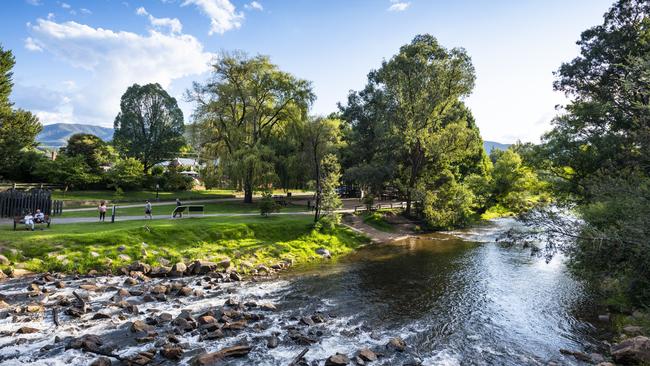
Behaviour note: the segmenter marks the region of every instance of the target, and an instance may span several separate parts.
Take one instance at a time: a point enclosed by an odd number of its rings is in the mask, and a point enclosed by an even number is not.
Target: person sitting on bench
[[[34,222],[37,223],[44,223],[45,221],[45,216],[44,214],[40,209],[36,209],[36,211],[34,217]]]
[[[34,231],[35,230],[34,225],[34,216],[28,211],[24,218],[24,223],[27,229],[31,229],[31,231]]]

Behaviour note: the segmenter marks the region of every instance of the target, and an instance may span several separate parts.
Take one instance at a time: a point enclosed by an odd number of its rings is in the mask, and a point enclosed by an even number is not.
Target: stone
[[[126,247],[124,245],[120,245],[117,249],[118,251],[122,251],[126,250]]]
[[[129,277],[125,279],[124,284],[127,285],[136,285],[138,282],[135,278]]]
[[[274,348],[278,347],[279,343],[279,340],[277,336],[273,335],[267,341],[267,347],[270,348]]]
[[[331,356],[326,360],[325,365],[326,366],[341,366],[348,365],[350,361],[348,357],[346,355],[339,353],[336,354]]]
[[[188,269],[188,271],[196,275],[206,274],[215,271],[217,268],[217,264],[213,262],[205,261],[201,260],[197,260],[192,263]]]
[[[260,309],[266,311],[273,311],[277,310],[276,306],[274,304],[270,303],[264,303],[260,305]]]
[[[377,356],[374,352],[367,348],[366,348],[359,350],[358,355],[362,360],[371,362],[377,360]]]
[[[38,284],[33,283],[28,286],[27,290],[33,293],[40,293],[41,291],[41,290]]]
[[[217,321],[213,316],[207,315],[206,315],[199,317],[197,320],[200,325],[211,324],[216,323]]]
[[[191,287],[185,286],[181,288],[178,291],[177,295],[180,296],[189,296],[191,295],[193,291]]]
[[[94,251],[92,251],[89,253],[91,257],[96,258],[100,257],[100,254]]]
[[[171,272],[171,267],[161,266],[152,267],[151,271],[147,274],[147,275],[151,277],[164,277],[168,276]]]
[[[637,364],[650,363],[650,338],[643,336],[637,336],[633,338],[627,339],[611,347],[611,356],[616,363],[629,364]]]
[[[156,285],[151,289],[151,293],[156,294],[163,294],[167,293],[168,289],[167,286],[161,285]]]
[[[41,330],[34,328],[25,326],[20,328],[16,331],[16,333],[21,334],[30,334],[39,332]]]
[[[184,274],[187,270],[187,266],[183,263],[182,262],[178,262],[173,265],[170,274],[173,276],[180,276]]]
[[[239,274],[235,272],[231,272],[229,275],[230,279],[234,281],[241,281],[242,279],[242,278]]]
[[[154,327],[147,324],[143,321],[141,320],[137,320],[132,323],[130,328],[131,332],[137,333],[138,332],[146,332],[153,331]]]
[[[92,318],[94,320],[109,319],[112,317],[109,315],[104,313],[98,312],[94,314]]]
[[[300,319],[300,322],[308,326],[314,326],[315,324],[315,322],[309,317],[305,316]]]
[[[131,261],[131,257],[125,254],[119,254],[118,257],[120,260],[127,262]]]
[[[0,255],[0,265],[9,265],[11,263],[7,257],[1,254]]]
[[[99,290],[99,289],[96,285],[92,284],[83,284],[79,286],[80,289],[91,292],[95,292]]]
[[[94,360],[90,365],[91,366],[111,366],[112,364],[111,360],[107,357],[103,356]]]
[[[259,273],[261,273],[263,272],[267,274],[271,273],[271,270],[267,267],[263,265],[260,265],[256,268]]]
[[[127,268],[131,271],[140,272],[144,274],[148,274],[151,270],[151,266],[145,263],[139,262],[141,261],[137,261],[133,263]]]
[[[73,339],[66,347],[66,349],[71,348],[76,349],[80,349],[85,351],[94,352],[99,352],[100,348],[103,343],[99,336],[90,334],[86,334],[78,338]]]
[[[31,304],[26,306],[25,310],[30,313],[37,313],[43,311],[43,307],[41,305],[37,304]]]
[[[231,259],[230,261],[229,257],[218,262],[217,265],[220,268],[224,269],[228,269],[231,265]]]
[[[179,346],[168,345],[161,350],[161,355],[166,358],[172,360],[180,360],[182,357],[183,353],[183,349]]]
[[[59,281],[55,282],[55,287],[59,289],[61,289],[65,288],[65,283],[62,281]]]
[[[315,252],[323,257],[327,258],[331,258],[331,254],[328,249],[322,248],[317,248]]]
[[[623,328],[623,332],[628,335],[631,336],[643,335],[643,328],[639,326],[629,325],[628,325]]]
[[[406,343],[401,338],[397,337],[395,338],[391,338],[386,346],[387,348],[392,349],[399,352],[403,352],[406,348]]]
[[[170,261],[164,258],[160,257],[157,259],[159,264],[166,267],[170,265],[171,263]]]
[[[203,353],[198,355],[193,358],[190,364],[194,366],[203,366],[214,365],[220,362],[225,358],[232,357],[241,357],[246,355],[250,352],[252,348],[246,345],[235,345],[237,346],[228,347],[216,352],[208,353]]]

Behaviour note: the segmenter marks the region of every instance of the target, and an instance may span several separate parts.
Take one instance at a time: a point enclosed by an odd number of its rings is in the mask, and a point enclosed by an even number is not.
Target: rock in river
[[[636,337],[625,340],[611,347],[611,355],[616,363],[627,364],[637,364],[650,363],[650,338],[642,336],[636,336]]]
[[[338,353],[332,356],[331,356],[326,360],[325,365],[326,366],[341,366],[348,365],[350,361],[348,357],[347,356],[343,354]]]
[[[406,348],[406,343],[401,338],[397,337],[395,338],[391,338],[386,346],[387,348],[395,350],[399,352],[403,352]]]

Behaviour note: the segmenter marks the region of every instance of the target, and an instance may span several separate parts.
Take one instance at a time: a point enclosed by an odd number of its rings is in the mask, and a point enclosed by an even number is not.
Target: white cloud
[[[39,0],[25,0],[29,5],[38,6],[42,5],[41,1]]]
[[[48,12],[47,19],[50,20],[54,20],[55,16],[55,14],[50,12],[49,14]]]
[[[61,2],[61,7],[64,9],[70,9],[71,7],[70,5],[64,2],[62,4]]]
[[[181,6],[194,5],[198,7],[202,12],[210,18],[211,24],[209,35],[216,33],[222,34],[229,30],[240,28],[244,17],[243,13],[237,12],[235,6],[228,0],[185,0]]]
[[[175,18],[157,18],[152,15],[146,11],[145,7],[140,7],[136,10],[136,14],[144,16],[148,16],[148,18],[152,26],[157,29],[168,28],[171,33],[182,33],[182,24],[179,19]]]
[[[82,8],[80,9],[81,13],[89,15],[92,14],[92,11],[86,8]]]
[[[393,0],[391,0],[391,4],[389,8],[386,10],[393,12],[400,12],[405,10],[410,6],[410,2],[405,2]]]
[[[64,83],[57,92],[65,94],[68,99],[55,108],[43,110],[42,116],[50,120],[66,117],[66,122],[76,122],[111,125],[118,112],[121,96],[132,83],[143,84],[157,82],[167,89],[174,80],[204,73],[209,70],[209,64],[215,55],[204,50],[202,45],[194,36],[183,34],[165,34],[152,30],[146,35],[93,27],[72,21],[60,23],[42,19],[38,19],[35,25],[30,25],[31,39],[42,49],[75,68],[88,71],[87,75],[77,72],[83,82],[78,87]],[[89,78],[83,81],[84,75]]]
[[[44,50],[42,48],[33,38],[29,37],[25,39],[25,48],[29,50],[29,51],[40,52]]]
[[[245,8],[249,10],[254,10],[263,11],[263,7],[262,4],[256,1],[252,1],[251,3],[247,4],[244,5]]]

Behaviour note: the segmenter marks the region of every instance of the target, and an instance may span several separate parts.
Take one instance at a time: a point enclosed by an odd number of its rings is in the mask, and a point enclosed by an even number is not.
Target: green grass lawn
[[[66,192],[60,191],[54,191],[52,196],[54,200],[75,201],[81,202],[86,201],[97,201],[104,200],[112,202],[143,202],[148,199],[153,201],[156,196],[155,190],[128,191],[124,192],[122,196],[116,198],[114,190],[90,190],[88,191],[70,191]],[[172,201],[179,197],[182,200],[211,199],[231,197],[235,197],[235,190],[215,189],[213,190],[198,190],[174,192],[159,192],[159,199],[162,201]]]
[[[394,232],[396,231],[395,227],[386,221],[385,222],[384,214],[388,211],[382,210],[378,210],[371,212],[363,212],[361,215],[363,222],[369,225],[378,230],[386,232]]]
[[[204,203],[205,214],[222,213],[259,213],[259,209],[257,203],[248,204],[244,203],[240,200],[236,201],[229,201],[210,203]],[[63,215],[54,217],[54,221],[56,224],[56,217],[98,217],[98,213],[96,210],[88,211],[70,211],[66,212],[64,208]],[[141,207],[117,208],[117,216],[133,216],[144,215],[144,203]],[[159,215],[161,214],[170,215],[176,206],[174,202],[167,205],[153,206],[152,210],[154,215]],[[281,212],[298,212],[307,210],[306,206],[302,205],[289,205],[281,209]],[[107,212],[107,219],[109,219],[111,214],[111,206]]]
[[[91,269],[104,270],[115,270],[137,259],[156,266],[162,257],[172,262],[200,259],[219,260],[228,256],[236,266],[244,262],[254,265],[262,263],[271,264],[283,259],[291,259],[299,264],[321,259],[314,251],[320,247],[328,249],[334,256],[348,253],[368,240],[343,227],[339,227],[328,233],[313,231],[311,216],[294,216],[248,217],[219,217],[176,220],[130,221],[113,223],[93,223],[54,225],[48,230],[31,232],[27,231],[12,231],[7,227],[3,228],[0,243],[1,250],[12,262],[32,271],[60,271],[72,273],[84,273]],[[127,254],[131,260],[119,259],[120,254]],[[121,252],[117,249],[122,245],[127,248]],[[96,258],[92,252],[99,254]]]

